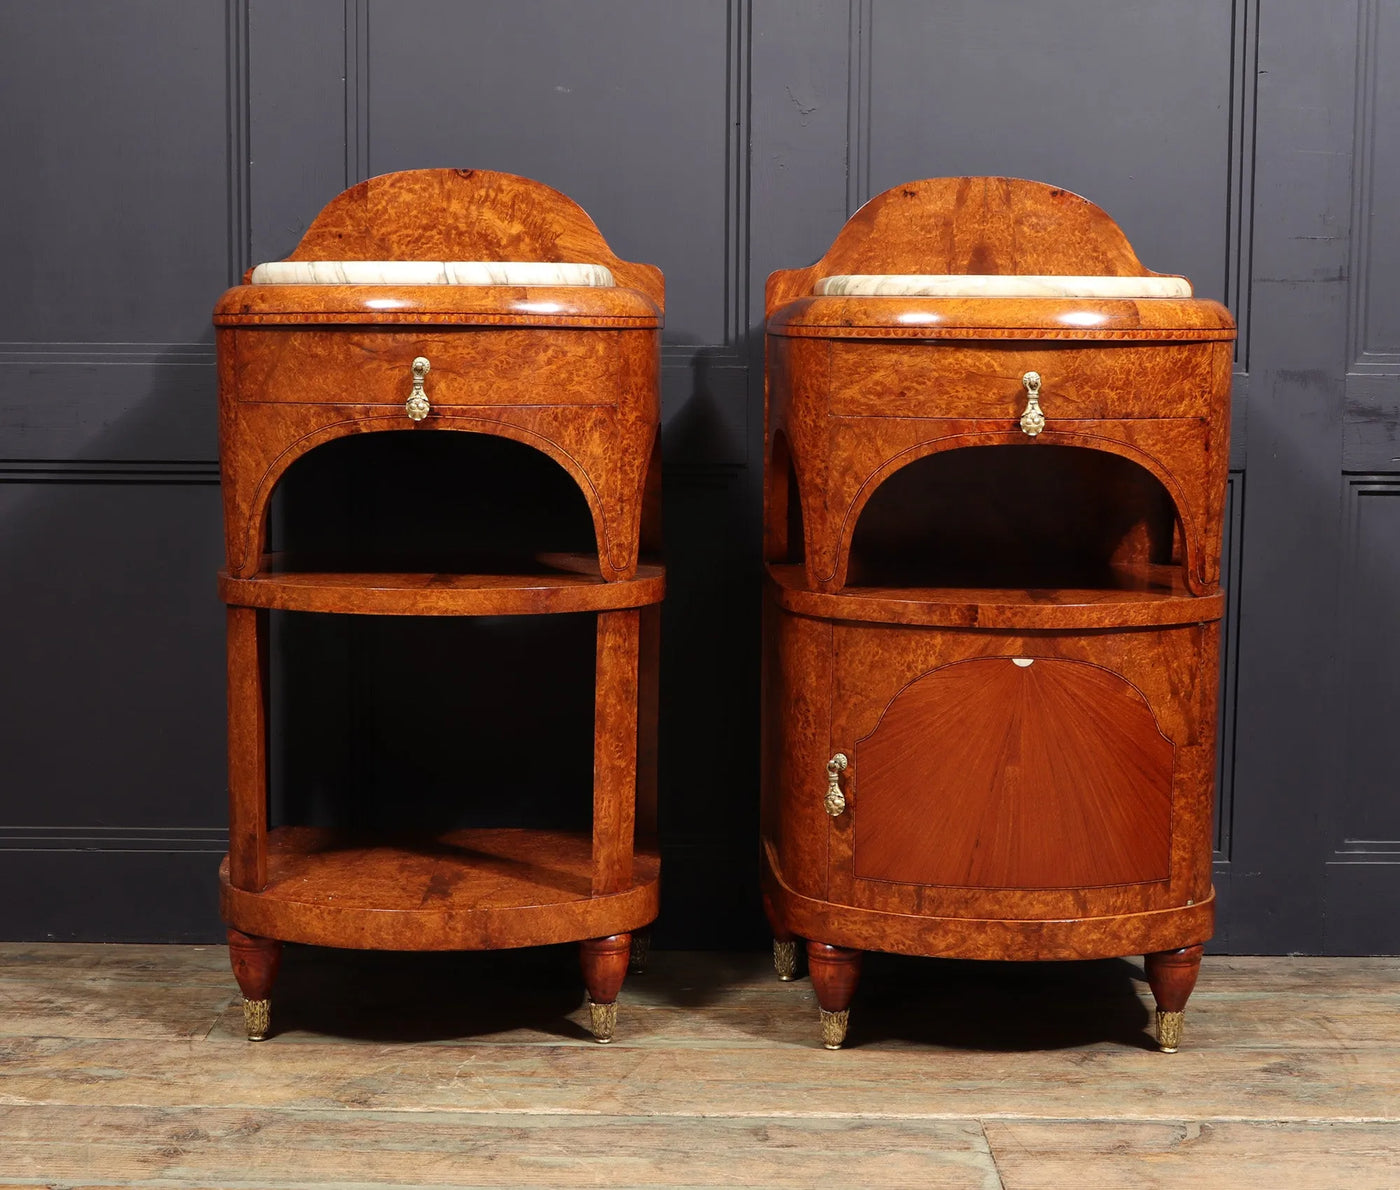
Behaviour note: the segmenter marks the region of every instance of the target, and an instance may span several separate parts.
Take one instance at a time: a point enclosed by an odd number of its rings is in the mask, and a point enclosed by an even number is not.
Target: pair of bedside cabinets
[[[842,1045],[863,951],[1019,961],[1145,955],[1162,1050],[1173,1051],[1213,918],[1211,830],[1220,616],[1219,560],[1227,464],[1233,321],[1219,304],[1194,298],[1187,281],[1146,271],[1115,223],[1082,197],[1038,183],[998,177],[910,182],[866,203],[813,267],[774,273],[767,285],[762,881],[779,977],[794,977],[802,938],[828,1048]],[[619,260],[579,206],[540,183],[488,171],[418,170],[378,177],[342,193],[320,213],[289,260],[259,266],[215,308],[227,564],[230,850],[222,870],[222,906],[250,1039],[265,1037],[282,942],[374,949],[461,950],[578,942],[594,1038],[612,1039],[618,993],[658,911],[657,766],[660,537],[659,367],[664,291],[659,269]],[[269,611],[356,615],[490,617],[590,613],[596,617],[591,831],[495,826],[402,837],[268,823]],[[347,565],[267,551],[270,497],[291,465],[321,445],[350,434],[450,430],[508,438],[549,456],[584,494],[597,552],[480,554],[455,541],[451,566]]]

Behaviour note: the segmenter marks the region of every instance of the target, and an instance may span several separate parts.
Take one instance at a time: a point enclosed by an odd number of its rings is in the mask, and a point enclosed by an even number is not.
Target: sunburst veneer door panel
[[[1038,657],[1027,665],[1002,656],[964,661],[941,667],[911,682],[889,703],[874,731],[856,744],[853,769],[854,875],[861,879],[948,886],[1035,889],[1094,887],[1166,880],[1169,876],[1174,747],[1161,732],[1143,695],[1117,673],[1083,662]]]

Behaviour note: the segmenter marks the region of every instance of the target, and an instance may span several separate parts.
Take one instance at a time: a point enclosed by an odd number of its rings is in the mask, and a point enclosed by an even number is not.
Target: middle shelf
[[[1226,603],[1224,590],[1200,597],[1190,594],[1179,566],[1146,564],[1110,567],[1105,574],[1111,584],[1099,587],[991,588],[957,587],[850,587],[833,594],[808,589],[803,565],[771,563],[766,567],[780,606],[788,611],[817,618],[937,627],[1035,630],[1082,629],[1188,624],[1220,619]]]
[[[665,592],[665,567],[652,563],[639,563],[634,579],[609,582],[601,578],[596,555],[551,553],[507,560],[495,569],[467,573],[340,570],[322,560],[313,568],[311,559],[272,554],[264,556],[257,574],[238,579],[221,570],[218,590],[225,604],[290,611],[377,615],[472,616],[599,612],[646,606],[660,602]]]

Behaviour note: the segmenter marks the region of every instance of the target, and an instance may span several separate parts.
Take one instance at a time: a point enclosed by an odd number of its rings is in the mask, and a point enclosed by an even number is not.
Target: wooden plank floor
[[[573,948],[471,955],[382,955],[289,948],[274,1004],[275,1037],[255,1046],[242,1039],[237,995],[222,948],[0,944],[0,1185],[268,1188],[394,1186],[656,1186],[1183,1187],[1387,1188],[1400,1187],[1400,959],[1206,958],[1179,1055],[1159,1055],[1150,1042],[1151,1001],[1138,964],[1129,961],[1015,966],[869,956],[845,1051],[822,1051],[810,984],[776,982],[766,956],[661,953],[624,988],[616,1043],[604,1048],[589,1040]]]

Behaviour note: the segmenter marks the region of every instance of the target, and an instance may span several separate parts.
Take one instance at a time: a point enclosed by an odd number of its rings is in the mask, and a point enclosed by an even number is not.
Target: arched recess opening
[[[431,834],[458,827],[540,827],[587,830],[591,821],[593,702],[597,618],[590,614],[471,617],[272,613],[272,823]],[[574,552],[596,557],[597,545],[590,509],[575,480],[546,454],[509,439],[468,432],[386,431],[338,438],[314,449],[288,467],[273,495],[269,542],[293,570],[524,574],[540,555]]]
[[[467,432],[382,431],[333,439],[293,462],[274,489],[269,527],[270,550],[284,553],[300,569],[326,569],[327,561],[345,562],[345,569],[427,571],[452,573],[503,572],[541,553],[582,553],[597,557],[594,523],[586,500],[576,481],[554,459],[532,447],[504,437]]]
[[[767,474],[767,506],[765,520],[765,561],[777,563],[802,563],[805,558],[804,527],[799,482],[787,436],[781,429],[774,432]]]
[[[1168,491],[1153,473],[1126,457],[1085,447],[1017,444],[965,447],[924,456],[889,475],[864,504],[852,535],[847,585],[989,588],[1115,588],[1139,583],[1157,567],[1182,567],[1183,549],[1179,514]]]

